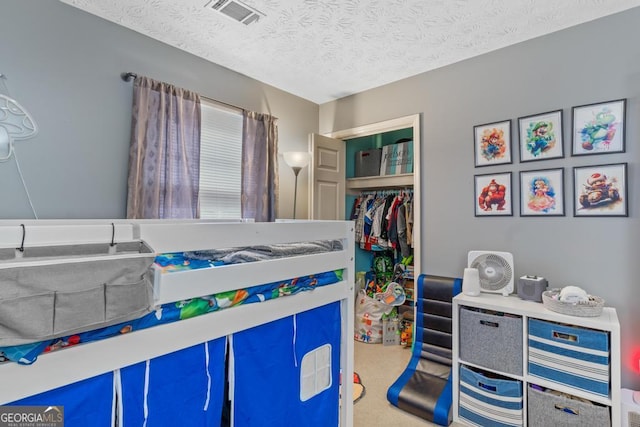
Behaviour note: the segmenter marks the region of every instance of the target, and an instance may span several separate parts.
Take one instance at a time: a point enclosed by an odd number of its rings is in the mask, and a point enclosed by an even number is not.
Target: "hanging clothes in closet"
[[[394,250],[404,259],[410,256],[413,245],[413,190],[388,190],[377,192],[362,192],[355,200],[351,212],[351,220],[355,220],[355,240],[363,250],[373,251]]]

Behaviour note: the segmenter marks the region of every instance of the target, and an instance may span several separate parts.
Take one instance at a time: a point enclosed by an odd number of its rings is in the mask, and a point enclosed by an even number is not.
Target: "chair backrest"
[[[418,279],[417,287],[415,330],[415,337],[419,339],[414,345],[422,345],[421,358],[443,364],[451,366],[452,362],[452,298],[461,291],[462,279],[428,275],[421,274]]]

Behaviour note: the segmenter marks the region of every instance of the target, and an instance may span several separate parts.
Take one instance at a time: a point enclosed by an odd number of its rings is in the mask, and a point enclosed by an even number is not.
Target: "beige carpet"
[[[367,344],[356,341],[354,344],[355,348],[355,358],[354,369],[359,375],[366,390],[363,397],[354,403],[354,427],[423,427],[436,425],[399,409],[388,402],[386,398],[387,389],[400,375],[406,367],[411,356],[411,350],[398,345],[390,346],[384,346],[380,344]]]

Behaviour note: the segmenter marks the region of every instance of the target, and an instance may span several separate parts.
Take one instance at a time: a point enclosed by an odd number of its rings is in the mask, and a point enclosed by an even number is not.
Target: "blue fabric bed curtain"
[[[278,195],[279,179],[277,158],[278,148],[278,137],[277,118],[267,114],[244,111],[242,154],[241,211],[243,218],[251,218],[258,222],[275,222],[278,202]]]
[[[139,75],[134,82],[131,141],[130,150],[128,184],[127,218],[138,219],[181,218],[191,219],[199,217],[199,185],[201,110],[200,97],[197,93]]]
[[[341,340],[341,325],[340,302],[330,304],[239,332],[233,334],[232,341],[233,376],[232,385],[233,419],[235,427],[274,427],[291,426],[322,427],[339,425],[340,344]],[[330,375],[329,386],[309,395],[303,391],[308,376],[303,368],[310,359],[304,359],[320,348],[330,348],[329,354],[323,354],[330,362],[329,373],[318,368],[317,376]],[[320,360],[312,366],[325,366]]]
[[[177,426],[210,427],[220,427],[221,421],[224,395],[226,338],[224,337],[120,369],[119,374],[121,399],[119,417],[119,427],[173,427]]]
[[[104,374],[78,382],[10,403],[9,406],[40,406],[50,411],[62,412],[65,427],[113,427],[115,419],[114,409],[116,404],[116,398],[114,384],[114,375],[112,371]],[[24,425],[19,422],[15,425]]]
[[[63,414],[64,427],[173,427],[178,426],[191,427],[221,427],[224,398],[226,369],[225,362],[227,338],[220,338],[126,367],[114,372],[107,373],[12,402],[9,406],[40,406],[45,410]]]

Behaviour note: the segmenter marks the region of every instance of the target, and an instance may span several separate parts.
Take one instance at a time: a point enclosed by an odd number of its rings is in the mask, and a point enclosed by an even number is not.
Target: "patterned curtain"
[[[196,93],[145,77],[135,78],[134,87],[131,142],[130,151],[128,185],[127,218],[138,219],[183,218],[199,218],[199,197],[200,131],[201,111],[200,96]]]
[[[252,218],[257,222],[275,222],[278,200],[278,188],[279,184],[277,155],[278,149],[278,139],[277,118],[266,114],[244,111],[242,158],[241,209],[242,218]]]

